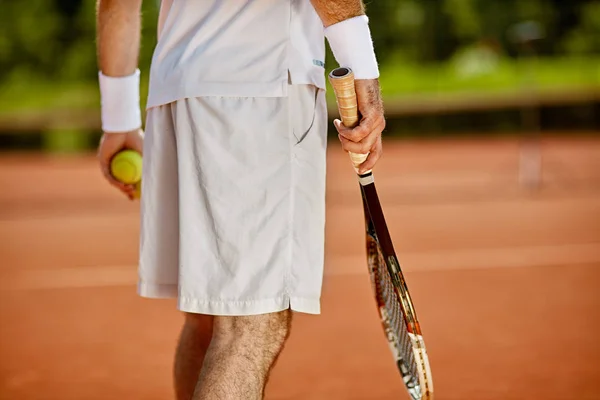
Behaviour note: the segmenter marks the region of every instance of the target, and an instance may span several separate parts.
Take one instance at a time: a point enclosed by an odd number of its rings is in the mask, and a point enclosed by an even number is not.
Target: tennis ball
[[[111,173],[114,178],[125,184],[135,184],[141,181],[142,175],[142,155],[133,150],[123,150],[118,153],[112,158],[110,167],[111,169]]]

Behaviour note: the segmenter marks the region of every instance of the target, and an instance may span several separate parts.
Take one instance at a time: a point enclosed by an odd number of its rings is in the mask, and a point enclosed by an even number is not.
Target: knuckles
[[[367,136],[369,132],[368,127],[361,122],[361,124],[352,130],[348,132],[344,135],[345,138],[354,142],[359,142]]]
[[[364,116],[359,125],[353,129],[349,129],[342,127],[336,127],[339,134],[350,141],[358,143],[373,133],[380,135],[386,126],[386,121],[383,112],[379,111],[374,111]]]
[[[346,151],[352,152],[353,153],[364,154],[368,154],[371,150],[371,148],[368,143],[357,143],[349,141],[345,142],[342,142],[342,148]]]
[[[370,152],[371,148],[371,146],[367,143],[362,143],[360,144],[359,153],[364,154],[366,154]]]

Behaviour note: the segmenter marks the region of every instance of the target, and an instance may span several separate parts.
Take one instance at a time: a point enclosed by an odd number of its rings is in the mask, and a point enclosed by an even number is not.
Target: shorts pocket
[[[296,140],[296,144],[300,144],[307,136],[311,130],[315,122],[316,112],[318,101],[319,88],[313,85],[298,85],[290,87],[290,99],[292,130],[294,136]]]

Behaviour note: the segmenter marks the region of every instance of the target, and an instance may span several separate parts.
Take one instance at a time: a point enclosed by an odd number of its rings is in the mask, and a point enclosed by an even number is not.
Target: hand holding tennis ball
[[[112,158],[110,168],[112,176],[120,182],[127,185],[135,185],[135,190],[133,194],[133,198],[139,198],[141,193],[142,163],[142,158],[141,154],[134,150],[122,150]]]
[[[142,158],[140,154],[133,150],[122,150],[113,157],[111,161],[111,173],[116,179],[125,184],[136,184],[141,180],[142,174]]]
[[[99,145],[97,155],[101,169],[106,180],[132,200],[140,197],[142,167],[143,133],[141,129],[120,133],[104,133]]]

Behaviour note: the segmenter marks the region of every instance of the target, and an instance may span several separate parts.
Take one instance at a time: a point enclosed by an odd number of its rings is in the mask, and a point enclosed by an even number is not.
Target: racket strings
[[[369,249],[369,258],[371,261],[371,272],[377,295],[378,304],[383,323],[384,324],[390,346],[393,352],[396,356],[398,367],[402,375],[404,382],[413,398],[417,399],[421,398],[418,367],[413,350],[413,343],[407,329],[400,303],[388,270],[380,249],[375,240],[372,240]]]
[[[412,341],[409,335],[405,324],[403,315],[400,304],[396,298],[395,290],[388,273],[385,271],[380,274],[383,292],[385,308],[388,315],[390,327],[395,334],[396,344],[399,355],[403,362],[398,366],[404,369],[403,374],[408,373],[404,378],[409,378],[406,384],[412,383],[414,385],[418,384],[418,370],[414,355]]]

